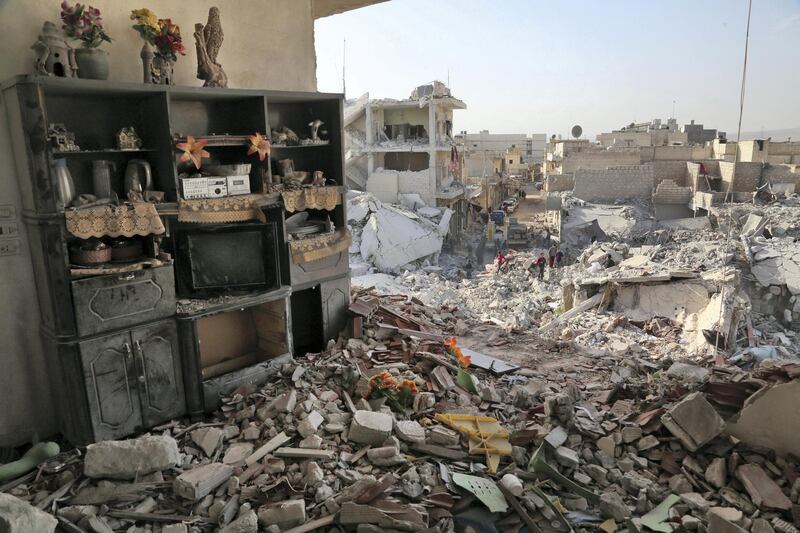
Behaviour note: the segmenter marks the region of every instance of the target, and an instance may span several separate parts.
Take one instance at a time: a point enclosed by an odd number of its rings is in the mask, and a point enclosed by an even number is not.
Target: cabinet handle
[[[149,397],[148,385],[146,377],[144,356],[140,341],[134,341],[134,346],[139,362],[140,369],[140,373],[138,377],[138,381],[144,385],[145,391],[145,395]]]
[[[130,274],[117,276],[118,281],[130,281],[134,279],[135,278],[135,274],[131,273]]]

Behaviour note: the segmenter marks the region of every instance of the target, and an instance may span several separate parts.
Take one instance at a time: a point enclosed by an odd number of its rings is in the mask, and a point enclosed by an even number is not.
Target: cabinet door
[[[178,345],[177,328],[173,319],[145,327],[132,330],[131,334],[136,362],[143,421],[146,427],[151,427],[185,413],[185,400]]]
[[[79,343],[87,397],[95,439],[102,440],[117,438],[133,433],[142,423],[141,410],[136,388],[136,379],[134,375],[133,350],[129,333],[127,331]]]
[[[343,328],[345,327],[347,319],[347,309],[350,304],[350,278],[349,276],[324,282],[320,284],[320,296],[322,305],[323,319],[323,327],[325,342],[331,339],[336,339]]]

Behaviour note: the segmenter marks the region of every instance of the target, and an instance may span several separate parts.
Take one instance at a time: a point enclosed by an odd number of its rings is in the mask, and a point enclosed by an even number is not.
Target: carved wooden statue
[[[217,56],[224,37],[221,25],[219,9],[215,7],[210,7],[208,16],[208,20],[205,26],[199,23],[195,24],[195,30],[194,35],[196,42],[198,65],[197,78],[205,80],[204,86],[211,87],[227,87],[227,77],[222,67],[217,61]]]

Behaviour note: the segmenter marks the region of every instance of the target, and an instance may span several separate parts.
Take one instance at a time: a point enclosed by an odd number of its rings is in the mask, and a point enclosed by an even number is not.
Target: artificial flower
[[[185,55],[185,49],[182,43],[182,39],[179,26],[172,23],[171,19],[159,19],[158,23],[160,30],[159,34],[154,37],[154,44],[162,55],[169,57],[173,59],[177,59],[176,53],[180,53],[181,55]]]
[[[412,380],[404,379],[396,386],[397,390],[402,393],[411,394],[417,394],[418,390],[416,383]]]
[[[455,354],[456,359],[460,367],[464,369],[468,368],[471,364],[471,356],[465,356],[462,352],[460,347]]]
[[[265,161],[266,156],[270,155],[271,147],[271,143],[266,137],[262,137],[260,133],[256,133],[248,138],[251,144],[247,151],[247,155],[251,155],[257,153],[260,161]]]
[[[176,147],[184,152],[179,159],[179,161],[184,162],[192,161],[197,169],[201,169],[201,159],[210,157],[210,154],[203,148],[207,143],[206,139],[195,140],[194,136],[187,136],[186,142],[178,143]]]
[[[374,391],[379,391],[385,394],[386,392],[396,388],[397,384],[396,380],[389,372],[384,370],[368,379],[368,390],[364,398],[369,398]]]
[[[456,337],[453,337],[445,339],[443,343],[450,349],[452,347],[456,346],[457,341]]]
[[[82,41],[82,45],[86,48],[97,48],[103,41],[111,43],[111,38],[106,34],[103,28],[101,13],[97,8],[78,3],[71,7],[68,2],[64,1],[61,5],[61,18],[65,32],[70,37]]]

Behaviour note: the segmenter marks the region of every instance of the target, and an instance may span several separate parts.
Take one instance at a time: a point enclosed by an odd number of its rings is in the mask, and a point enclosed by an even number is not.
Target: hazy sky
[[[316,21],[317,74],[319,91],[341,92],[342,48],[346,37],[346,79],[348,99],[369,92],[371,97],[407,98],[414,86],[436,79],[446,82],[449,73],[452,93],[466,102],[468,110],[455,112],[455,130],[519,133],[567,133],[578,122],[590,136],[631,122],[670,117],[674,101],[679,124],[692,120],[726,131],[734,139],[737,122],[747,10],[747,0],[573,0],[566,2],[531,0],[392,0]],[[743,132],[800,127],[800,0],[753,0]]]

